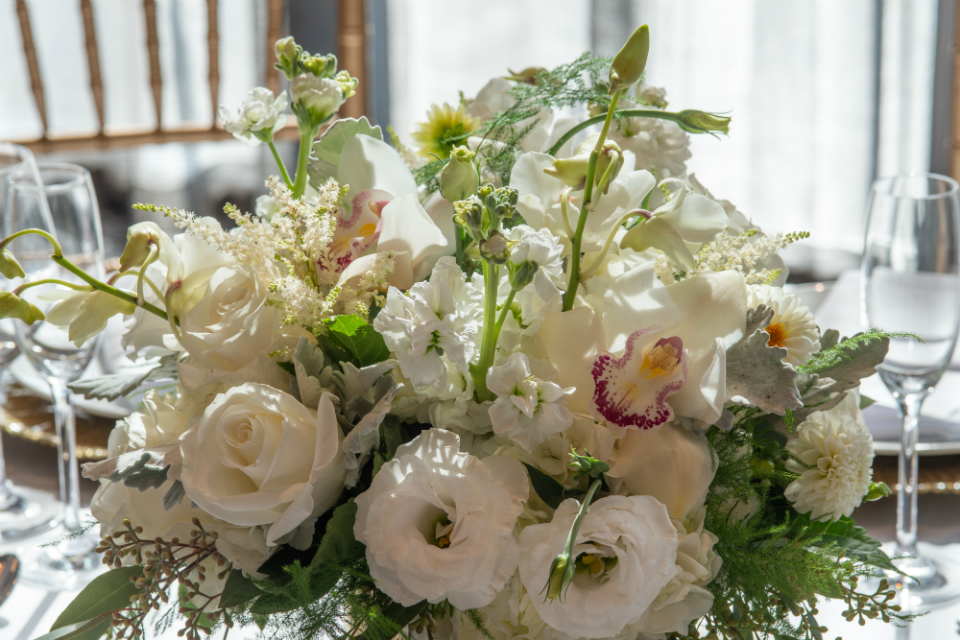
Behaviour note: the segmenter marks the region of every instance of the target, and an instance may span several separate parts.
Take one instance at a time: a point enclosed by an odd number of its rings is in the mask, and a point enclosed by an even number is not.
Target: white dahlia
[[[848,393],[844,401],[833,409],[814,413],[798,427],[798,436],[787,444],[787,450],[800,461],[790,460],[785,464],[789,470],[801,476],[787,487],[785,495],[799,513],[809,513],[814,520],[827,516],[834,520],[850,515],[868,492],[872,477],[873,441],[858,407],[859,398],[857,393]]]
[[[774,310],[773,318],[765,330],[770,334],[769,346],[778,346],[788,349],[788,354],[784,361],[796,367],[807,363],[820,348],[819,333],[813,314],[801,301],[799,297],[784,292],[782,288],[769,285],[750,285],[748,289],[748,307],[755,308],[762,304]]]

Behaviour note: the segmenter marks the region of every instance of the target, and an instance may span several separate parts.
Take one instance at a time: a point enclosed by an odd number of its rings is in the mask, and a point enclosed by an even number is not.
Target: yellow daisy
[[[481,121],[467,114],[462,105],[455,109],[446,103],[442,107],[434,104],[428,112],[426,122],[421,122],[412,137],[420,146],[419,155],[430,156],[437,156],[443,159],[448,158],[452,149],[456,146],[465,144],[465,138],[460,137],[480,129]]]

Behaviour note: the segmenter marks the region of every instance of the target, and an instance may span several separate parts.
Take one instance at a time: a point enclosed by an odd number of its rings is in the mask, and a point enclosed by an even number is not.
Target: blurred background
[[[235,109],[252,86],[282,87],[270,68],[273,40],[290,33],[310,52],[336,52],[342,66],[361,79],[361,94],[346,103],[342,115],[366,114],[374,123],[392,126],[404,141],[432,103],[457,103],[460,91],[471,98],[490,78],[530,66],[551,67],[589,51],[611,56],[636,26],[648,22],[653,37],[646,82],[666,88],[671,110],[695,108],[732,114],[730,137],[693,136],[690,169],[717,196],[731,200],[767,232],[809,230],[812,238],[786,251],[792,282],[824,281],[859,263],[868,189],[875,176],[913,171],[957,175],[955,110],[957,12],[955,0],[725,0],[488,0],[481,2],[423,0],[0,0],[0,140],[25,142],[37,153],[84,165],[94,172],[110,255],[119,253],[133,202],[154,202],[215,216],[227,200],[249,211],[274,165],[265,146],[250,149],[218,129],[214,114],[218,103]]]

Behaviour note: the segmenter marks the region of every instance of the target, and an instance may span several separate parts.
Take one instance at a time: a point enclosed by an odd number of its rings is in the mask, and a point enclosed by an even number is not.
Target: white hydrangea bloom
[[[872,477],[873,441],[858,406],[859,394],[848,392],[846,398],[835,408],[814,413],[798,427],[798,435],[787,444],[787,450],[800,460],[787,460],[787,469],[801,475],[785,489],[785,495],[799,513],[809,513],[814,520],[826,517],[837,520],[842,516],[849,516],[868,492]]]
[[[493,430],[496,434],[508,437],[530,453],[548,437],[566,430],[572,423],[572,415],[565,405],[566,397],[574,389],[564,389],[555,383],[541,380],[531,375],[530,364],[526,354],[513,353],[503,365],[490,367],[487,378],[487,387],[499,397],[488,410]]]
[[[436,265],[429,281],[416,283],[406,294],[393,287],[389,289],[385,305],[374,321],[374,328],[382,334],[387,345],[396,356],[401,371],[416,387],[430,386],[447,377],[447,371],[443,358],[457,364],[459,370],[465,372],[476,352],[475,340],[482,315],[482,293],[466,282],[463,274],[452,257],[443,257]]]
[[[218,114],[223,121],[225,129],[237,138],[252,146],[262,141],[258,133],[270,134],[274,131],[284,126],[287,117],[282,113],[287,107],[287,97],[285,92],[275,97],[272,91],[263,87],[258,87],[251,90],[237,113],[233,114],[224,106],[219,107]]]
[[[638,626],[643,633],[653,636],[674,632],[680,634],[686,634],[690,622],[703,616],[711,609],[714,599],[713,594],[705,588],[716,576],[720,569],[723,560],[712,550],[718,539],[712,532],[702,530],[707,509],[703,508],[686,521],[672,520],[678,532],[677,573],[664,588],[642,618]]]
[[[748,304],[750,308],[755,308],[762,304],[774,310],[774,315],[766,329],[770,336],[768,344],[787,348],[788,354],[783,360],[796,367],[805,364],[820,350],[819,331],[813,313],[801,301],[798,296],[786,293],[781,287],[766,285],[749,285],[748,290]]]
[[[527,476],[519,461],[499,456],[490,456],[482,460],[459,451],[460,442],[457,434],[431,428],[409,443],[399,447],[394,458],[382,466],[368,490],[356,498],[357,510],[354,532],[357,540],[365,544],[371,574],[380,590],[399,603],[409,607],[425,599],[432,603],[448,600],[455,607],[465,610],[489,605],[516,570],[519,552],[512,532],[530,491]]]

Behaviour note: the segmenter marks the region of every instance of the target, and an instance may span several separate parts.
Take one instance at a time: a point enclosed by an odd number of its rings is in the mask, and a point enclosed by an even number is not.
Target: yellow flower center
[[[774,347],[783,347],[787,334],[785,327],[780,323],[772,323],[765,328],[765,330],[769,335],[768,346]]]
[[[641,376],[645,379],[649,379],[660,376],[668,376],[673,374],[679,363],[679,359],[677,350],[675,346],[666,342],[653,347],[644,357],[641,367]]]

